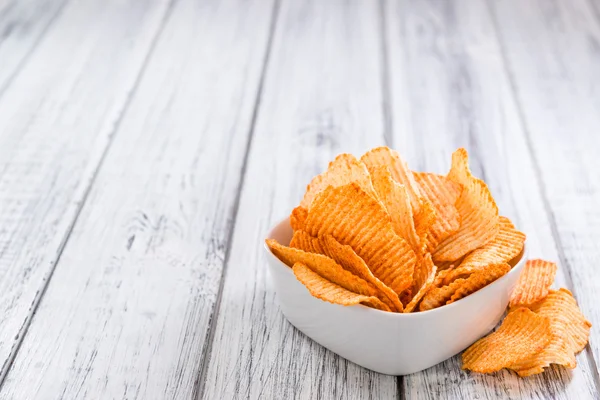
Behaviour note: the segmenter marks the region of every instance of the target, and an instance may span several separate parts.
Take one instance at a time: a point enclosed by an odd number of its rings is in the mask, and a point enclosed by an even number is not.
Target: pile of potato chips
[[[462,354],[463,368],[482,373],[490,373],[506,368],[514,370],[521,376],[528,376],[540,373],[552,363],[570,368],[575,368],[576,364],[575,354],[583,350],[589,339],[591,324],[581,312],[570,291],[566,289],[554,290],[550,289],[556,273],[556,264],[542,260],[528,260],[511,297],[509,312],[499,328],[493,333],[475,343]]]
[[[397,152],[386,147],[380,147],[369,151],[359,159],[350,154],[342,154],[329,164],[327,171],[315,177],[308,186],[300,205],[293,210],[289,220],[294,232],[289,248],[271,240],[266,241],[275,255],[292,268],[298,280],[304,284],[313,296],[332,303],[346,305],[360,304],[391,312],[424,311],[452,303],[482,288],[507,273],[511,268],[510,262],[522,252],[525,238],[506,217],[499,216],[497,207],[486,184],[472,175],[469,169],[467,152],[461,148],[452,155],[451,169],[447,175],[411,171]]]
[[[288,247],[269,239],[266,244],[278,258],[293,269],[295,276],[316,298],[346,306],[359,304],[390,312],[406,313],[429,310],[455,302],[490,284],[507,273],[523,251],[525,235],[517,230],[508,218],[499,215],[497,206],[486,184],[471,174],[466,150],[461,148],[453,153],[450,170],[447,175],[411,171],[397,152],[386,147],[371,149],[359,159],[350,154],[342,154],[329,164],[327,171],[315,177],[308,186],[300,205],[293,210],[289,221],[295,233]],[[511,311],[498,331],[476,343],[464,353],[464,368],[480,372],[490,372],[510,367],[522,375],[538,373],[551,362],[574,367],[574,355],[588,342],[583,328],[590,325],[581,314],[568,290],[548,291],[554,276],[547,263],[536,261],[528,263],[511,301]]]

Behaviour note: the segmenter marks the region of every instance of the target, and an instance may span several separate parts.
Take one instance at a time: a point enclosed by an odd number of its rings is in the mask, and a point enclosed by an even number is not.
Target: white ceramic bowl
[[[428,311],[407,314],[389,313],[360,305],[344,306],[332,304],[313,297],[296,278],[292,270],[282,262],[265,246],[271,274],[282,311],[289,322],[313,340],[341,356],[359,365],[377,372],[392,375],[405,375],[426,369],[455,355],[492,330],[503,316],[516,281],[524,264],[524,250],[511,264],[515,265],[506,275],[484,288],[452,304]],[[275,226],[267,236],[287,246],[293,234],[287,218]]]

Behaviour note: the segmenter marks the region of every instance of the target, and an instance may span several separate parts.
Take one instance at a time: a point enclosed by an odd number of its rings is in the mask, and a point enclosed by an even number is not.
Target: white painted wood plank
[[[26,329],[32,310],[37,303],[78,212],[94,174],[130,94],[166,10],[166,5],[158,2],[142,4],[136,1],[106,2],[83,1],[69,4],[25,66],[0,99],[0,381]]]
[[[445,173],[449,168],[451,152],[461,146],[469,149],[473,173],[485,179],[497,200],[502,214],[511,218],[527,235],[528,256],[559,260],[558,254],[530,154],[509,81],[505,73],[500,50],[486,3],[463,0],[451,2],[433,1],[387,2],[388,37],[394,134],[393,142],[415,168]],[[507,371],[488,376],[462,371],[460,357],[456,357],[420,373],[403,377],[404,394],[408,399],[469,398],[530,398],[534,399],[557,398],[591,398],[596,392],[593,372],[584,353],[578,357],[580,366],[572,372],[557,368],[538,376],[522,379]],[[557,285],[571,287],[564,264],[557,278]]]
[[[272,2],[234,0],[201,2],[182,0],[175,3],[109,151],[62,255],[52,279],[2,389],[1,399],[26,398],[120,398],[135,399],[192,398],[202,361],[205,339],[221,277],[223,261],[228,244],[250,127],[266,49],[273,7]],[[122,22],[132,23],[134,15],[122,15]],[[125,42],[116,48],[128,48]]]
[[[397,396],[396,378],[371,372],[343,359],[315,343],[291,326],[281,314],[267,271],[262,242],[270,226],[287,216],[300,200],[306,185],[313,176],[326,168],[328,162],[340,152],[360,153],[383,142],[384,117],[383,111],[380,21],[377,3],[356,1],[284,1],[281,6],[263,95],[248,163],[224,286],[202,393],[203,399],[264,398],[282,399],[295,398],[351,399],[356,398],[388,399]]]
[[[600,14],[598,2],[574,1],[538,1],[529,0],[519,2],[519,13],[513,12],[516,2],[506,1],[490,2],[506,57],[507,67],[514,84],[539,175],[543,183],[543,192],[549,208],[549,213],[556,239],[560,246],[562,263],[568,266],[573,283],[575,296],[584,312],[593,323],[590,345],[594,355],[597,374],[600,355],[600,271],[597,266],[600,256],[600,162],[598,155],[600,124]]]
[[[0,4],[0,95],[16,74],[23,66],[32,52],[42,39],[65,5],[66,0],[8,0]]]

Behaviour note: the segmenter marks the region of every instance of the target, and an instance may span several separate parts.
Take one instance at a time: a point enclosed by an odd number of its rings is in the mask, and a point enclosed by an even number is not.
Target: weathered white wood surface
[[[598,132],[600,128],[600,5],[591,0],[363,1],[226,0],[122,1],[0,0],[0,367],[0,399],[45,398],[382,398],[431,399],[478,398],[579,399],[600,398],[598,377],[600,273],[594,270],[600,251]],[[503,212],[528,234],[528,256],[559,260],[558,286],[571,288],[594,327],[590,346],[579,357],[576,371],[554,368],[541,375],[523,380],[506,371],[488,376],[462,372],[458,356],[422,372],[404,377],[383,376],[356,366],[312,342],[283,319],[266,271],[261,243],[268,229],[297,205],[307,182],[341,151],[357,153],[385,143],[399,149],[416,169],[446,172],[453,149],[464,145],[470,152],[473,171],[488,182]]]
[[[67,0],[6,0],[0,3],[0,94],[4,91],[16,74],[21,70],[36,47],[45,36],[50,27],[62,10]]]
[[[137,1],[105,2],[86,1],[69,4],[46,34],[25,65],[0,97],[0,382],[17,348],[69,233],[122,112],[165,13],[166,6],[159,3],[141,4]]]
[[[584,312],[594,323],[590,345],[596,361],[596,379],[600,372],[598,365],[600,354],[600,269],[598,265],[600,257],[600,158],[598,153],[600,141],[600,3],[577,0],[566,2],[551,2],[528,0],[519,2],[520,11],[516,14],[508,1],[494,1],[492,9],[516,97],[521,108],[529,145],[542,186],[542,193],[563,266],[567,266],[573,285],[574,293]]]
[[[284,399],[300,398],[346,399],[351,398],[388,399],[397,396],[397,378],[371,372],[341,358],[310,340],[290,325],[281,314],[267,272],[262,241],[267,231],[275,222],[289,215],[290,207],[299,202],[307,182],[339,152],[361,152],[384,142],[384,112],[383,108],[380,21],[377,2],[313,1],[282,1],[258,117],[241,195],[240,206],[209,358],[205,374],[202,395],[203,399],[262,398]]]
[[[387,16],[393,125],[394,129],[393,142],[415,168],[445,173],[449,168],[451,152],[460,147],[468,148],[473,172],[487,181],[503,215],[510,217],[527,235],[527,249],[529,258],[540,257],[558,261],[557,247],[551,232],[551,223],[547,216],[524,131],[508,78],[505,72],[501,53],[489,11],[484,3],[462,0],[453,2],[435,1],[401,2],[387,1]],[[522,379],[506,370],[490,376],[463,372],[459,356],[419,373],[403,377],[403,387],[406,398],[505,398],[560,399],[591,398],[595,393],[594,372],[585,351],[578,357],[579,367],[571,372],[557,368],[535,377]],[[565,265],[561,265],[556,284],[572,289]]]
[[[183,0],[175,3],[109,151],[24,341],[2,388],[2,398],[192,398],[202,360],[207,332],[220,282],[222,266],[235,217],[236,201],[270,28],[273,5],[271,1],[258,0],[250,2],[236,0],[203,2]]]

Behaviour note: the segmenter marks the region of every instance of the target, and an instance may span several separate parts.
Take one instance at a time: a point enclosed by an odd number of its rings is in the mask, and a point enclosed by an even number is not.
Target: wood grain
[[[590,345],[594,355],[596,378],[598,380],[600,349],[600,310],[598,306],[600,287],[600,271],[597,266],[600,259],[600,214],[597,209],[600,202],[600,160],[597,153],[600,127],[600,95],[600,15],[597,2],[589,3],[585,1],[549,2],[528,0],[520,3],[521,11],[513,16],[510,2],[503,1],[491,2],[492,10],[506,60],[506,67],[519,102],[531,152],[535,161],[535,171],[543,184],[542,191],[554,237],[560,248],[559,254],[563,267],[568,270],[573,283],[573,291],[584,313],[593,323]]]
[[[159,2],[142,7],[135,1],[109,3],[88,1],[73,3],[65,9],[0,99],[0,382],[17,349],[74,222],[94,175],[121,115],[167,8]]]
[[[0,5],[0,95],[4,91],[14,77],[23,67],[35,48],[46,35],[49,28],[63,9],[67,0],[9,0]]]
[[[503,67],[502,56],[487,7],[484,2],[465,1],[450,2],[436,1],[387,2],[386,14],[387,18],[393,124],[394,128],[393,142],[415,168],[443,173],[449,169],[451,152],[460,147],[468,148],[471,156],[471,166],[475,174],[485,179],[496,199],[502,214],[511,218],[520,229],[527,233],[528,256],[558,260],[557,245],[553,239],[551,223],[545,211],[539,184],[510,84]],[[555,368],[539,376],[523,379],[507,371],[488,376],[461,371],[460,355],[429,369],[403,378],[404,397],[409,398],[510,398],[514,399],[577,398],[591,398],[596,392],[593,372],[584,353],[578,357],[580,366],[572,372]],[[557,278],[557,285],[572,287],[564,264]]]
[[[233,221],[236,199],[268,39],[273,2],[260,0],[250,2],[237,0],[202,2],[181,0],[175,4],[152,54],[135,95],[115,135],[114,143],[108,153],[25,339],[4,384],[0,398],[191,398],[203,355],[205,339],[219,285],[223,263]]]
[[[397,394],[396,378],[371,372],[343,359],[313,342],[289,324],[281,314],[267,272],[262,240],[271,226],[288,215],[301,199],[305,186],[313,176],[321,172],[338,152],[352,152],[359,155],[369,148],[383,143],[384,139],[380,22],[377,4],[373,2],[317,1],[298,2],[285,0],[281,6],[271,55],[241,197],[239,214],[235,229],[214,336],[205,374],[202,395],[203,399],[264,398],[316,398],[329,399],[370,398],[375,399],[394,398]]]

